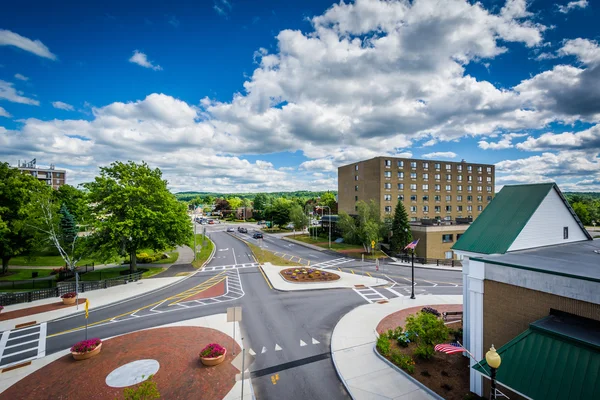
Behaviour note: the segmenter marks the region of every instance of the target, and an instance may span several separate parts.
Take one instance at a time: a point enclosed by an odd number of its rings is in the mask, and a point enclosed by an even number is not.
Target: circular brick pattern
[[[156,374],[160,367],[158,361],[151,359],[147,359],[143,360],[138,360],[124,365],[114,370],[107,376],[105,381],[108,386],[118,388],[128,387],[142,382],[148,379],[150,375]]]

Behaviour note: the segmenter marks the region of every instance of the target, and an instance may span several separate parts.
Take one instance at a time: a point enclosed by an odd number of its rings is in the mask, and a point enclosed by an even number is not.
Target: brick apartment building
[[[18,163],[17,169],[24,173],[28,173],[40,181],[44,182],[55,189],[57,189],[66,183],[66,170],[58,169],[52,163],[48,168],[44,168],[37,166],[36,158],[31,161],[27,162],[19,160]]]
[[[402,200],[411,222],[413,236],[420,240],[416,250],[420,257],[440,259],[455,259],[451,247],[466,230],[470,222],[477,218],[492,200],[495,192],[495,165],[469,163],[465,161],[457,162],[384,157],[370,159],[339,167],[338,172],[338,209],[352,215],[356,212],[356,202],[374,200],[379,207],[382,217],[393,217],[397,201]]]

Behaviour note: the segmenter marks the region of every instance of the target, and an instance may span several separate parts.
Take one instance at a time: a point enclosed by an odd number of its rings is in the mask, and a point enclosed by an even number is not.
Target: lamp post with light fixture
[[[490,374],[491,382],[491,389],[490,400],[497,400],[496,393],[496,371],[499,367],[501,363],[501,357],[497,352],[493,345],[492,345],[489,351],[485,354],[486,361],[491,370]]]

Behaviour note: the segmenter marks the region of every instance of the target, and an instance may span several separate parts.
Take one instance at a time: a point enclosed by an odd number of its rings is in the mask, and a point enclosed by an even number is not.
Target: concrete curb
[[[318,251],[323,251],[328,250],[330,249],[325,249],[318,246],[296,240],[292,238],[288,238],[288,236],[282,236],[281,239],[292,243],[296,244]]]
[[[202,266],[200,267],[192,274],[189,276],[192,276],[197,273],[204,270],[205,266],[214,258],[214,255],[216,251],[216,245],[209,237],[208,240],[212,243],[213,247],[212,251],[208,259],[204,262]]]
[[[373,350],[377,357],[383,361],[389,366],[393,369],[402,374],[416,385],[426,392],[431,396],[437,400],[444,400],[444,398],[440,396],[436,393],[404,371],[400,368],[395,365],[388,360],[379,353],[376,348],[376,343],[373,347]]]
[[[340,320],[345,317],[348,313],[352,312],[355,309],[352,309],[342,316],[341,316],[333,330],[332,333],[330,341],[330,349],[331,359],[334,365],[334,367],[336,374],[344,386],[345,389],[349,396],[352,400],[355,400],[355,398],[352,394],[348,385],[346,381],[339,371],[339,368],[335,360],[334,353],[332,349],[333,336],[338,325]]]

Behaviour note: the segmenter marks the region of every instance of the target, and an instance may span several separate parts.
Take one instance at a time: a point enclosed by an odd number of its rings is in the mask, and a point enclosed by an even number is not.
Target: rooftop
[[[518,251],[502,254],[490,255],[474,258],[472,259],[503,265],[540,271],[552,274],[590,279],[600,282],[600,240],[587,240],[585,241]]]

